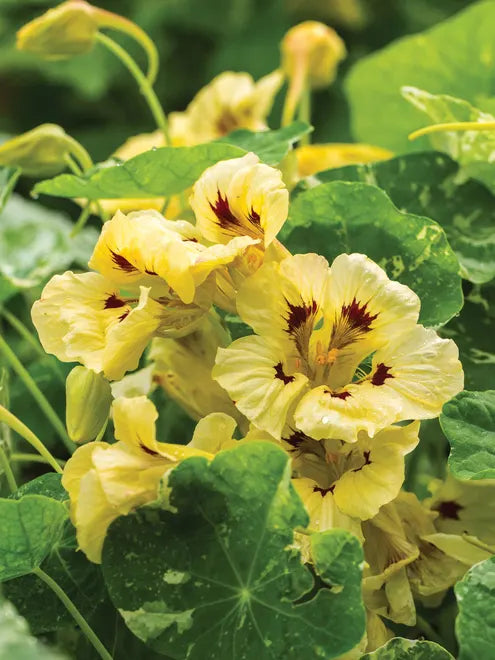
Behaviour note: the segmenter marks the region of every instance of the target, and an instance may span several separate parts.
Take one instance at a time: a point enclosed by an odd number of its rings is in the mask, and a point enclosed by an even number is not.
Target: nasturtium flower
[[[68,461],[64,469],[62,484],[69,494],[71,518],[76,528],[78,544],[91,562],[100,563],[103,544],[108,527],[116,518],[157,499],[160,482],[165,473],[183,459],[193,456],[204,456],[211,458],[212,454],[199,448],[158,442],[156,438],[155,424],[158,414],[152,402],[144,397],[116,399],[113,405],[113,415],[116,443],[94,442],[79,447]],[[216,426],[212,423],[208,430],[215,434]],[[226,422],[221,418],[220,426]]]
[[[255,82],[249,74],[226,71],[222,73],[212,80],[209,84],[199,91],[184,112],[174,112],[169,115],[170,129],[174,138],[174,144],[188,146],[217,139],[235,130],[243,128],[255,131],[267,129],[266,119],[271,109],[276,94],[283,82],[283,74],[279,71],[275,71]]]
[[[150,287],[140,286],[136,297],[124,296],[112,281],[95,272],[77,274],[69,271],[61,275],[55,275],[43,289],[40,300],[36,301],[32,308],[32,319],[45,351],[65,362],[78,362],[97,372],[103,372],[109,380],[119,380],[126,372],[135,369],[144,350],[153,336],[179,336],[187,333],[198,323],[211,306],[211,293],[204,291],[194,304],[187,305],[172,295],[155,299],[150,296]]]
[[[229,332],[225,329],[216,315],[211,313],[204,317],[197,329],[182,338],[174,339],[157,338],[152,341],[149,357],[153,364],[153,380],[194,419],[198,420],[207,415],[215,412],[228,414],[240,423],[245,419],[235,407],[229,396],[211,376],[218,347],[228,345],[231,340]]]
[[[196,217],[196,226],[204,238],[215,243],[228,244],[234,237],[247,236],[260,242],[266,247],[272,242],[284,223],[288,214],[289,194],[282,180],[281,171],[259,162],[259,158],[252,152],[242,157],[219,162],[206,170],[194,185],[190,203]]]
[[[199,242],[200,236],[198,229],[188,222],[179,220],[175,221],[167,220],[156,211],[150,209],[125,215],[119,212],[103,226],[99,239],[88,265],[110,280],[127,289],[138,286],[148,286],[159,295],[171,288],[185,304],[193,302],[198,287],[204,283],[210,274],[232,262],[250,246],[256,244],[257,240],[247,236],[238,236],[224,244],[206,246]]]
[[[213,376],[228,392],[238,408],[252,423],[279,439],[287,424],[317,440],[332,439],[355,442],[360,431],[365,431],[370,437],[391,424],[407,420],[432,418],[439,414],[444,403],[463,388],[463,375],[454,341],[439,338],[435,331],[418,324],[420,301],[416,294],[406,286],[390,280],[380,267],[362,254],[343,254],[337,257],[330,268],[322,256],[306,254],[266,263],[253,275],[245,280],[238,293],[237,308],[241,319],[252,327],[257,334],[236,340],[226,349],[219,348]]]
[[[297,163],[297,173],[299,178],[307,177],[327,169],[342,167],[353,164],[374,162],[391,158],[394,154],[387,149],[366,144],[340,143],[331,143],[329,144],[320,144],[302,145],[294,150]]]

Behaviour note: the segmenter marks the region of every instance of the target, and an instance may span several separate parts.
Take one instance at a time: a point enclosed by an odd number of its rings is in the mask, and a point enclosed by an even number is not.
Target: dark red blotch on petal
[[[442,518],[447,518],[455,520],[459,520],[458,512],[464,508],[453,500],[451,501],[443,501],[439,503],[433,508],[438,511]]]
[[[371,382],[373,385],[378,386],[383,385],[386,379],[395,377],[390,373],[391,366],[390,368],[383,363],[379,363],[372,377]]]
[[[283,370],[283,366],[281,362],[278,363],[278,364],[274,366],[275,373],[275,377],[280,380],[284,382],[284,384],[288,384],[294,381],[295,377],[290,375],[286,375]]]
[[[359,329],[362,331],[366,331],[370,330],[371,323],[378,317],[378,313],[372,316],[367,310],[367,303],[361,304],[354,298],[352,302],[348,305],[342,305],[342,316],[353,329]]]
[[[128,273],[135,272],[138,270],[134,265],[129,262],[126,258],[112,250],[110,250],[115,267]]]

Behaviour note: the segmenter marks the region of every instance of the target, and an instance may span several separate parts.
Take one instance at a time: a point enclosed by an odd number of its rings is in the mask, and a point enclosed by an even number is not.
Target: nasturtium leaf
[[[339,253],[364,253],[385,269],[389,277],[409,286],[421,299],[420,321],[427,326],[436,326],[444,324],[461,309],[463,301],[458,261],[448,243],[444,232],[438,224],[428,218],[400,212],[385,193],[374,185],[336,181],[320,185],[298,195],[292,206],[288,220],[282,232],[282,240],[292,252],[316,252],[326,257],[331,262]]]
[[[237,146],[248,152],[255,152],[262,161],[269,165],[276,166],[287,154],[294,143],[313,130],[306,122],[298,121],[278,130],[254,132],[246,129],[237,130],[222,138],[217,142],[222,142]]]
[[[461,275],[474,283],[486,283],[495,277],[495,196],[481,184],[473,180],[459,182],[456,178],[460,167],[448,156],[437,152],[424,152],[399,156],[386,161],[331,169],[317,174],[317,179],[323,182],[336,181],[358,181],[374,184],[386,192],[396,206],[403,211],[432,218],[442,226],[461,266]]]
[[[481,131],[442,131],[429,134],[430,141],[434,148],[449,154],[462,166],[461,173],[463,178],[473,177],[485,183],[490,190],[495,191],[495,166],[492,161],[495,154],[495,133],[492,129]],[[488,113],[480,111],[465,100],[446,95],[434,94],[412,87],[404,87],[402,91],[404,98],[429,116],[432,124],[452,122],[495,122],[495,117]]]
[[[0,212],[1,212],[12,193],[16,183],[21,173],[21,169],[12,167],[2,167],[0,170]]]
[[[457,479],[495,479],[495,389],[481,392],[475,392],[463,391],[444,405],[440,419],[441,427],[451,446],[451,452],[449,458],[449,466],[452,473]]]
[[[0,537],[0,582],[23,575],[31,573],[34,569],[39,568],[44,559],[49,555],[53,547],[61,538],[68,514],[67,507],[59,501],[39,495],[27,495],[18,500],[0,499],[0,519],[2,523],[2,533]]]
[[[463,579],[454,586],[459,612],[455,625],[456,633],[460,648],[458,660],[479,660],[492,658],[495,645],[495,556],[473,566],[467,573]]]
[[[493,33],[495,25],[495,3],[487,0],[473,4],[458,14],[420,34],[404,37],[363,59],[355,65],[346,81],[346,89],[351,108],[353,133],[356,140],[385,147],[399,153],[423,149],[429,144],[426,137],[410,143],[407,136],[411,132],[425,125],[424,115],[401,97],[402,86],[413,86],[439,94],[446,94],[464,99],[484,111],[491,112],[495,111],[495,99],[493,91]]]
[[[0,215],[0,304],[21,289],[29,288],[43,283],[54,273],[68,267],[73,263],[85,268],[99,234],[93,228],[86,228],[75,237],[69,237],[74,226],[65,214],[43,208],[40,204],[26,200],[14,193]]]
[[[179,193],[190,187],[199,177],[206,168],[221,160],[239,157],[245,154],[245,150],[232,145],[220,143],[208,143],[190,147],[163,147],[145,152],[121,163],[110,162],[98,165],[85,176],[65,174],[37,183],[33,189],[36,194],[43,193],[59,197],[96,199],[107,198],[141,198],[167,196]]]
[[[433,642],[424,640],[414,640],[396,637],[390,640],[384,645],[374,651],[361,656],[361,660],[454,660],[453,656],[445,649],[439,645]]]
[[[0,658],[7,660],[63,660],[64,656],[57,652],[41,644],[36,638],[32,636],[25,620],[16,612],[15,608],[0,595]]]
[[[103,572],[110,597],[132,631],[153,649],[181,660],[210,660],[230,657],[242,660],[265,658],[296,660],[336,657],[356,646],[364,634],[364,611],[360,596],[362,551],[358,539],[341,529],[310,536],[315,573],[301,563],[300,553],[293,547],[293,529],[307,526],[308,516],[291,483],[291,470],[287,455],[271,443],[251,442],[218,454],[211,463],[202,458],[189,458],[171,472],[167,484],[171,495],[166,509],[147,507],[114,522],[110,527],[103,551]]]
[[[92,613],[104,597],[104,589],[99,567],[88,561],[83,553],[79,551],[74,527],[67,518],[62,533],[54,541],[47,556],[41,564],[41,568],[54,579],[86,617]],[[35,575],[24,575],[3,583],[3,589],[6,596],[15,606],[21,615],[26,618],[33,633],[39,634],[55,630],[72,623],[72,617],[58,597],[48,586]],[[54,473],[47,473],[21,486],[10,498],[19,499],[27,495],[42,495],[61,502],[68,500],[68,494],[61,484],[61,475]]]

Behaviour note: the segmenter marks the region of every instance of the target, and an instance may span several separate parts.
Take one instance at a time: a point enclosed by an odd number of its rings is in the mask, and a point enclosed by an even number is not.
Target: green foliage
[[[363,655],[360,660],[453,660],[453,656],[446,650],[434,642],[408,639],[396,637],[392,639],[383,646],[370,653]]]
[[[41,495],[26,495],[18,500],[0,499],[0,518],[2,522],[2,534],[0,540],[0,582],[28,574],[40,567],[45,558],[49,555],[55,544],[61,539],[68,512],[66,506],[60,502]]]
[[[89,228],[81,232],[74,238],[69,237],[74,226],[65,215],[49,210],[34,202],[28,201],[17,195],[13,195],[0,215],[0,303],[4,302],[20,290],[31,288],[43,283],[54,273],[63,270],[74,263],[85,267],[97,238],[96,232]]]
[[[103,550],[103,571],[110,597],[132,631],[155,650],[175,657],[206,660],[220,657],[253,658],[334,658],[355,646],[364,634],[364,614],[360,593],[360,564],[362,557],[359,541],[347,532],[336,530],[310,536],[317,580],[302,563],[298,552],[291,546],[294,528],[307,525],[308,517],[290,482],[290,467],[287,454],[271,444],[253,442],[219,454],[210,464],[203,458],[193,458],[183,462],[170,475],[167,486],[171,491],[166,509],[146,508],[116,521],[110,528]]]
[[[62,655],[44,646],[30,634],[26,621],[22,617],[18,615],[13,606],[2,598],[0,593],[0,657],[6,660],[64,660]]]
[[[475,283],[485,283],[495,278],[495,197],[482,185],[472,180],[464,182],[458,179],[459,167],[449,156],[433,152],[424,152],[395,157],[389,160],[328,170],[317,175],[318,179],[323,182],[343,180],[371,183],[385,191],[397,207],[406,212],[431,218],[441,225],[459,261],[463,277]]]
[[[495,605],[495,556],[476,565],[468,571],[464,578],[454,587],[459,609],[459,613],[456,623],[456,634],[461,649],[457,660],[470,660],[491,658],[495,647],[495,621],[494,617]]]
[[[292,205],[289,220],[282,233],[284,242],[292,252],[316,252],[322,254],[331,262],[339,253],[359,252],[367,255],[385,269],[389,277],[409,286],[421,299],[421,322],[426,325],[437,326],[445,323],[461,309],[463,301],[458,271],[459,264],[448,243],[444,231],[437,223],[427,218],[400,212],[383,191],[374,186],[362,183],[337,182],[321,185],[300,194]]]
[[[2,211],[10,196],[21,173],[20,168],[8,167],[2,167],[0,170],[0,212]]]
[[[453,475],[460,479],[495,479],[495,390],[489,390],[482,392],[471,392],[465,391],[460,393],[444,406],[440,420],[443,431],[451,445],[451,453],[449,459],[449,466]]]
[[[491,112],[495,109],[492,84],[493,76],[493,31],[495,23],[495,3],[485,0],[474,4],[452,18],[441,23],[421,34],[405,37],[390,44],[383,49],[359,61],[354,67],[347,80],[346,89],[351,108],[351,115],[354,135],[357,140],[386,147],[398,153],[423,149],[427,144],[426,138],[410,143],[407,138],[409,133],[424,125],[424,115],[401,98],[401,87],[413,86],[439,94],[445,94],[465,99],[484,111]]]

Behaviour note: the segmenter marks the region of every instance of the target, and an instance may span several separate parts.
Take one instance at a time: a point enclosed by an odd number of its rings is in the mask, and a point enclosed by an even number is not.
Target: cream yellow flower
[[[228,392],[238,408],[256,426],[280,439],[286,423],[315,439],[332,439],[355,442],[360,431],[365,431],[370,437],[391,424],[412,419],[424,419],[437,416],[445,402],[462,389],[463,375],[456,345],[450,340],[440,339],[434,331],[417,324],[420,303],[417,295],[406,286],[390,280],[384,271],[363,254],[341,255],[335,259],[330,270],[325,258],[312,254],[289,257],[280,262],[267,262],[241,286],[237,299],[239,316],[256,331],[257,336],[242,337],[225,349],[219,348],[213,376]]]
[[[225,329],[216,315],[209,313],[201,322],[198,328],[183,338],[175,339],[154,339],[148,356],[153,361],[153,380],[160,385],[169,396],[180,404],[193,419],[198,420],[213,412],[226,413],[242,424],[243,417],[235,407],[229,396],[211,376],[218,347],[228,345],[231,340],[230,335]]]
[[[203,298],[197,298],[195,304],[187,305],[172,296],[155,299],[150,296],[150,288],[141,286],[138,290],[138,297],[130,298],[122,295],[113,282],[99,274],[91,272],[79,274],[69,272],[54,276],[44,288],[40,299],[32,306],[32,319],[46,352],[56,355],[61,361],[72,362],[76,361],[97,372],[103,371],[109,380],[118,380],[128,371],[135,369],[144,350],[153,336],[179,336],[188,332],[198,323],[211,305],[211,292],[202,291]]]
[[[158,414],[152,402],[143,397],[116,399],[113,405],[113,414],[116,443],[93,442],[78,448],[65,466],[62,482],[70,497],[71,518],[76,528],[78,544],[91,562],[100,563],[103,544],[109,525],[118,517],[156,499],[160,482],[165,473],[180,461],[191,456],[204,456],[211,459],[212,454],[197,448],[157,442],[155,432],[155,424]],[[213,426],[209,429],[214,434],[217,429]]]
[[[226,71],[214,78],[207,86],[200,90],[184,112],[170,114],[169,118],[171,133],[176,137],[174,144],[188,146],[217,139],[235,130],[242,128],[259,131],[267,128],[266,119],[271,109],[274,98],[283,81],[283,73],[275,71],[255,82],[248,73],[237,73]]]
[[[257,240],[247,236],[238,236],[229,241],[225,245],[219,244],[208,247],[199,242],[200,236],[197,228],[185,221],[168,221],[156,211],[150,209],[125,215],[119,212],[104,225],[88,266],[96,270],[108,279],[128,289],[137,286],[149,286],[155,295],[163,295],[170,287],[185,304],[193,302],[198,287],[203,284],[212,272],[232,262],[250,246],[256,244]]]
[[[307,177],[327,169],[342,167],[347,165],[374,162],[391,158],[394,153],[380,147],[365,144],[341,143],[334,143],[330,144],[320,144],[304,145],[297,148],[294,151],[297,163],[297,173],[300,178]]]
[[[203,237],[212,242],[226,244],[234,237],[247,236],[260,241],[265,247],[273,241],[286,219],[288,212],[289,194],[282,180],[281,171],[260,163],[256,154],[250,153],[244,157],[222,161],[207,169],[195,184],[190,200],[190,204],[196,216],[196,225]]]

